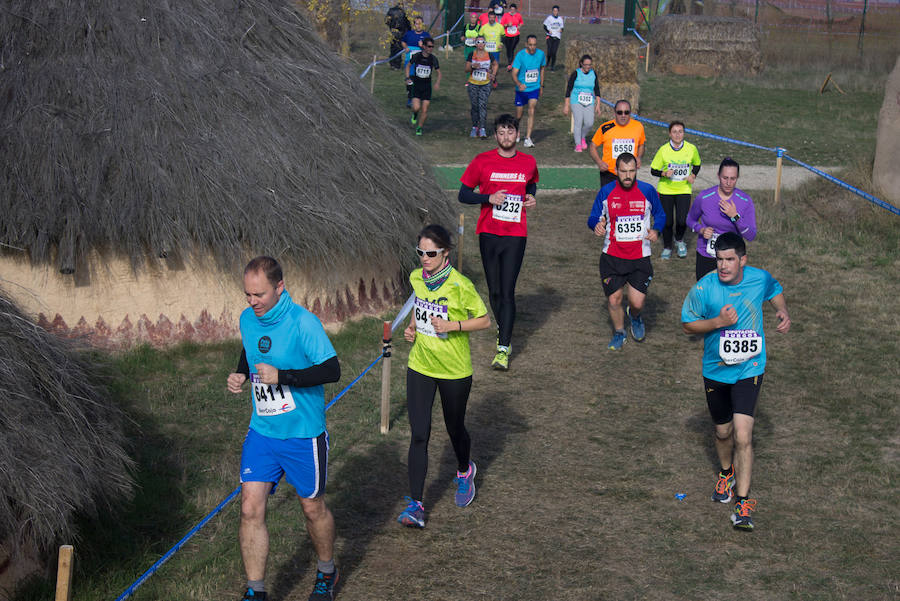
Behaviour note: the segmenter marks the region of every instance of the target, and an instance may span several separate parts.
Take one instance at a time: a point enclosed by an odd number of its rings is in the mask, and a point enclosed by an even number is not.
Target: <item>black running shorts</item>
[[[704,386],[709,412],[715,424],[724,424],[732,421],[734,412],[753,417],[764,374],[752,377],[740,380],[733,384],[728,384],[704,378]]]
[[[652,279],[653,271],[649,256],[638,259],[622,259],[602,253],[600,257],[599,268],[604,292],[607,297],[623,287],[626,282],[637,291],[646,294]]]

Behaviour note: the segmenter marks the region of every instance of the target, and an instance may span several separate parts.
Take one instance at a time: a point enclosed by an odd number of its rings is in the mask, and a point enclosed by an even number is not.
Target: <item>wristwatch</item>
[[[736,213],[735,216],[731,217],[730,220],[732,223],[736,223],[740,218],[741,217],[739,213]]]

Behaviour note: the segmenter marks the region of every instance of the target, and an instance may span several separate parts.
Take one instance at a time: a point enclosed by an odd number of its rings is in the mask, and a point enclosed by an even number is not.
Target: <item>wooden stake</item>
[[[62,545],[59,549],[58,568],[55,601],[71,601],[71,587],[72,579],[73,557],[74,549],[72,545]]]
[[[781,197],[781,186],[782,178],[783,160],[784,148],[776,148],[777,155],[776,162],[776,180],[774,200],[774,205],[779,205]]]
[[[373,59],[371,69],[371,74],[370,93],[374,93],[375,79],[375,70],[377,58],[377,55],[373,55]]]
[[[390,322],[384,320],[383,325],[383,348],[381,392],[381,400],[380,413],[381,421],[380,428],[381,434],[387,434],[389,430],[390,406],[390,388],[391,366],[391,341],[392,335]]]
[[[579,18],[578,23],[580,24],[583,22],[582,17],[583,19],[584,9],[584,4],[585,0],[581,0],[580,5]]]
[[[458,253],[457,264],[456,269],[461,272],[462,271],[463,257],[464,229],[464,214],[459,214],[458,237]]]
[[[823,94],[832,76],[832,73],[829,73],[825,79],[819,90],[819,94]]]

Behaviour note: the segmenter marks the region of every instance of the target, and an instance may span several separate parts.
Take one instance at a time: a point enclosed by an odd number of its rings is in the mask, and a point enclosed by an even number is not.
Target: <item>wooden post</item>
[[[583,22],[584,8],[584,4],[585,0],[581,0],[580,4],[579,17],[578,23],[580,24]]]
[[[649,58],[650,46],[649,42],[648,42],[645,48],[645,73],[648,72],[649,68]]]
[[[390,406],[391,345],[392,334],[391,329],[391,322],[383,321],[383,348],[381,394],[381,402],[380,413],[381,421],[380,428],[381,434],[387,434],[389,430]]]
[[[463,257],[464,229],[464,214],[461,213],[459,216],[458,235],[458,253],[457,264],[456,269],[461,272],[462,271]]]
[[[73,559],[73,553],[74,549],[72,545],[62,545],[59,549],[58,568],[55,601],[71,601],[71,590]]]
[[[446,38],[445,43],[444,50],[445,48],[445,60],[449,59],[449,53],[451,49],[450,42],[450,36],[449,31],[445,31]]]
[[[371,74],[370,93],[374,93],[375,79],[375,70],[377,58],[377,55],[373,55],[373,59],[371,69]]]
[[[776,180],[774,198],[774,204],[779,206],[781,197],[781,186],[782,178],[783,156],[786,149],[780,148],[776,148],[776,152],[777,156],[776,161]]]

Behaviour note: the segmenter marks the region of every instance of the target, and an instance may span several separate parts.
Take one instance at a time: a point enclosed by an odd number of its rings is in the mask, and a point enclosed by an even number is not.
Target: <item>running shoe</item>
[[[422,127],[417,127],[415,133],[416,136],[422,136],[423,134],[423,132]]]
[[[509,357],[510,353],[508,349],[498,349],[498,351],[494,358],[492,362],[492,367],[497,370],[507,371],[509,368]]]
[[[316,577],[316,581],[313,590],[309,596],[307,601],[333,601],[334,597],[334,591],[339,579],[339,573],[336,567],[334,572],[328,574],[318,571]]]
[[[682,241],[675,241],[677,253],[678,258],[686,258],[687,254],[687,249],[686,244]]]
[[[479,136],[482,138],[486,138],[487,136],[486,129],[482,127],[482,128],[479,129]]]
[[[735,481],[733,469],[732,472],[726,476],[720,471],[718,475],[718,479],[712,496],[712,500],[722,503],[729,503],[733,497],[733,489]]]
[[[582,138],[581,141],[581,145],[583,150],[587,150],[588,148],[585,138]]]
[[[574,150],[574,152],[579,153],[583,152],[584,149],[583,148],[579,142],[575,147]]]
[[[407,506],[402,513],[398,516],[397,521],[403,525],[421,528],[425,528],[425,517],[424,508],[421,502],[413,500],[410,496],[406,496]]]
[[[256,591],[252,588],[247,588],[241,600],[242,601],[266,601],[267,597],[267,593],[263,591]]]
[[[754,530],[754,526],[750,513],[756,509],[756,500],[752,499],[744,499],[735,503],[734,507],[734,511],[731,517],[731,521],[735,529],[740,529],[750,531]]]
[[[664,248],[660,256],[661,259],[666,260],[670,259],[672,255],[672,249],[668,248]]]
[[[417,115],[416,113],[412,113],[410,121],[411,125],[416,125],[417,123]]]
[[[630,306],[625,310],[631,322],[631,332],[636,342],[642,342],[645,337],[645,326],[641,317],[639,316],[632,316],[630,312]]]
[[[497,89],[498,85],[498,82],[496,81],[495,80],[492,84],[492,88],[495,89]]]
[[[470,133],[470,137],[472,138],[476,138],[478,135],[478,129],[477,127],[473,127]]]
[[[472,503],[475,496],[476,490],[474,479],[477,471],[474,462],[470,461],[468,471],[464,473],[458,471],[455,479],[457,488],[455,495],[455,502],[458,507],[465,507]]]
[[[513,68],[512,65],[507,65],[506,70],[508,71],[506,72],[511,72],[512,68]]]
[[[615,332],[608,346],[608,350],[621,350],[626,340],[625,332]]]
[[[526,137],[524,141],[524,147],[529,148],[534,147],[535,145],[531,138]]]
[[[521,137],[517,136],[516,141],[516,143],[519,143],[520,142],[520,138]]]

